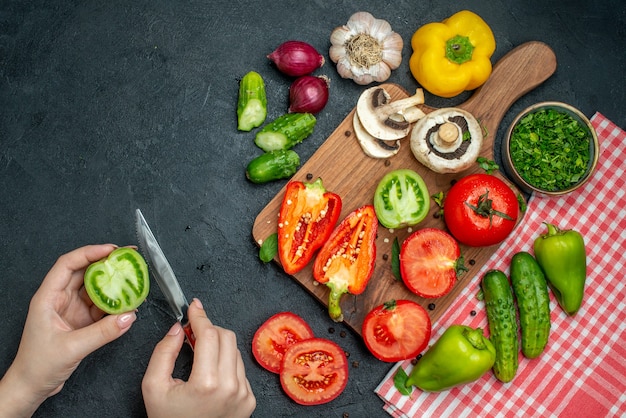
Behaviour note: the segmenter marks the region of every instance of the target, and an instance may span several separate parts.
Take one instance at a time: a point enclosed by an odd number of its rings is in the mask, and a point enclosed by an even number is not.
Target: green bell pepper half
[[[477,380],[493,367],[496,356],[496,351],[490,340],[485,337],[481,328],[473,328],[463,325],[451,325],[431,347],[424,354],[412,370],[405,384],[406,387],[415,386],[424,391],[433,392],[443,391],[459,385],[468,383]]]
[[[534,244],[535,258],[545,274],[548,284],[562,309],[570,316],[574,316],[580,308],[583,300],[586,277],[586,251],[583,236],[575,230],[561,230],[553,224],[545,223],[548,231],[535,239]]]

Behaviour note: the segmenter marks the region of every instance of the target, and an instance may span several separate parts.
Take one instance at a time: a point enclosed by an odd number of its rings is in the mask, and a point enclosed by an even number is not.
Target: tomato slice
[[[392,300],[375,308],[365,317],[362,328],[362,334],[366,345],[371,353],[381,361],[392,362],[414,358],[427,347],[431,333],[431,322],[428,313],[421,305],[409,300]]]
[[[289,274],[295,274],[304,268],[313,257],[315,252],[324,244],[332,232],[339,218],[342,207],[341,198],[336,194],[326,191],[322,184],[322,180],[319,178],[311,184],[298,181],[292,181],[287,184],[279,212],[278,237],[279,258],[284,271]]]
[[[445,231],[434,228],[425,228],[415,232],[405,239],[400,249],[400,270],[403,281],[410,290],[420,296],[427,298],[435,298],[443,296],[451,290],[456,282],[457,272],[457,261],[460,256],[460,248],[455,239]]]
[[[420,175],[415,171],[408,169],[399,169],[390,172],[381,179],[376,189],[374,197],[374,205],[377,217],[381,224],[387,228],[399,228],[416,225],[426,217],[430,208],[430,197],[426,184]]]
[[[330,402],[342,393],[348,381],[348,367],[347,358],[344,351],[332,341],[320,338],[313,338],[296,343],[289,347],[285,353],[280,374],[281,385],[283,389],[292,400],[301,405],[316,405]]]
[[[134,310],[145,300],[149,292],[150,284],[148,269],[146,262],[139,252],[131,248],[121,247],[111,252],[107,258],[100,260],[89,265],[84,274],[84,286],[90,298],[97,307],[109,314],[117,314]]]
[[[281,361],[288,347],[300,341],[313,338],[314,334],[307,322],[299,316],[290,312],[280,312],[271,317],[261,325],[254,335],[252,343],[252,351],[255,358],[260,365],[269,371],[275,373],[279,373],[280,369]]]
[[[315,261],[313,271],[315,280],[328,286],[330,290],[328,308],[330,317],[335,321],[339,322],[343,320],[343,316],[340,305],[340,300],[343,294],[347,293],[358,295],[364,291],[374,271],[376,252],[376,238],[378,222],[373,205],[365,205],[349,213],[335,229],[320,251]]]

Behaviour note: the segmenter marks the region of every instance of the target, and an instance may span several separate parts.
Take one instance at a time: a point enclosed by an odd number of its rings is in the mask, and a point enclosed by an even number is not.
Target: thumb
[[[180,323],[176,322],[171,328],[163,339],[155,346],[144,376],[144,384],[147,382],[159,382],[171,379],[177,357],[181,349],[184,339],[184,334]]]
[[[90,325],[72,332],[74,338],[76,342],[77,355],[81,359],[108,343],[118,338],[129,330],[131,326],[135,321],[137,317],[134,311],[118,315],[108,315]]]

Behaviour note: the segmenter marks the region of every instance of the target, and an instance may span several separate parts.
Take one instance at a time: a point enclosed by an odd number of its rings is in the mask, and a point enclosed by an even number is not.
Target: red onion
[[[267,56],[277,67],[280,71],[287,75],[296,77],[309,74],[324,64],[324,57],[312,46],[306,42],[298,41],[286,41]]]
[[[329,89],[330,79],[325,76],[316,76],[306,75],[296,79],[290,87],[289,94],[289,99],[290,103],[289,112],[298,112],[317,113],[325,107],[329,97]]]

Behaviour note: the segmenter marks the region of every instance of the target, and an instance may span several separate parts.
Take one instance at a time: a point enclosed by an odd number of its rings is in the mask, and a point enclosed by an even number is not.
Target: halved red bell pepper
[[[310,261],[316,252],[328,239],[339,218],[342,207],[342,202],[340,196],[325,189],[319,177],[314,183],[304,183],[300,181],[290,181],[287,185],[279,213],[278,232],[278,248],[280,262],[285,272],[289,274],[295,274],[304,268]]]
[[[378,221],[373,205],[365,205],[351,212],[335,229],[320,251],[315,261],[313,271],[315,280],[328,286],[330,290],[328,309],[330,317],[335,321],[340,322],[344,320],[340,305],[340,300],[343,294],[347,293],[358,295],[364,291],[374,271],[376,252],[376,240]]]

